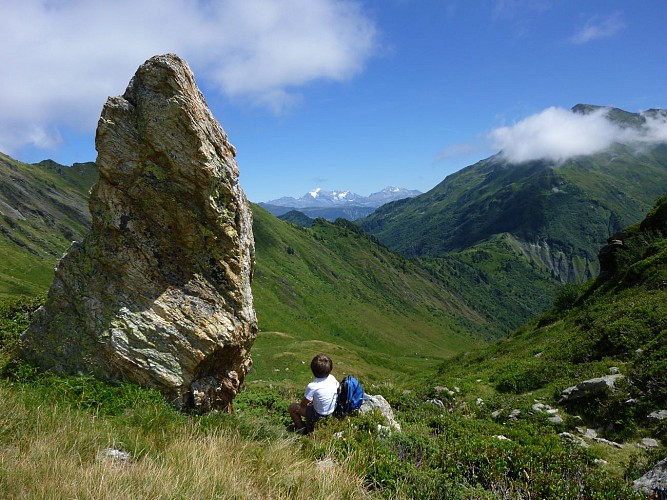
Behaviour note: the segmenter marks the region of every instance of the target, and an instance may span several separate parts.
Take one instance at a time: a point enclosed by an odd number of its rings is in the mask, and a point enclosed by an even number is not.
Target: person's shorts
[[[313,405],[308,405],[306,408],[306,421],[309,432],[314,428],[314,424],[318,421],[330,415],[321,415],[315,410]]]

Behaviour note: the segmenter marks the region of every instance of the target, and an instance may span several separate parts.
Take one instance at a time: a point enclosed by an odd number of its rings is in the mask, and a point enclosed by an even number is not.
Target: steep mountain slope
[[[424,195],[383,206],[362,222],[362,227],[388,245],[406,255],[431,256],[464,249],[488,240],[493,236],[509,232],[516,241],[517,248],[527,258],[551,270],[564,281],[580,281],[597,273],[596,251],[610,234],[640,219],[659,196],[667,190],[667,145],[661,145],[638,153],[628,146],[618,145],[604,153],[570,160],[558,167],[542,160],[520,164],[509,164],[498,155],[466,168],[448,177],[440,184]]]
[[[31,165],[18,162],[5,155],[0,154],[0,251],[3,257],[0,261],[0,295],[30,294],[42,291],[48,286],[53,275],[53,265],[73,240],[81,240],[90,224],[87,203],[88,191],[97,178],[97,166],[93,163],[78,163],[69,168],[49,160]]]
[[[367,373],[413,371],[439,358],[448,357],[479,343],[478,331],[486,333],[492,328],[484,318],[471,309],[458,297],[447,291],[430,275],[414,263],[391,252],[350,223],[340,220],[335,224],[317,218],[310,230],[279,220],[259,207],[254,207],[257,262],[253,288],[261,332],[254,348],[256,368],[260,371],[283,363],[288,368],[302,361],[303,351],[327,348],[340,358],[340,347],[354,351],[354,364],[361,372],[374,365]],[[262,355],[272,355],[271,362],[263,363]]]

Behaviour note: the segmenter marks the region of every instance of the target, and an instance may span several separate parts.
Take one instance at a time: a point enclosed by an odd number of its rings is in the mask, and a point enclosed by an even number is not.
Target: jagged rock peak
[[[89,202],[92,219],[91,232],[82,243],[74,243],[58,265],[46,303],[22,337],[22,357],[45,368],[61,373],[87,373],[108,381],[125,380],[158,388],[179,407],[193,405],[203,410],[228,408],[251,364],[250,349],[256,335],[257,325],[250,286],[254,265],[254,246],[251,209],[239,183],[234,149],[211,113],[186,62],[174,54],[153,57],[138,69],[123,96],[110,97],[103,108],[96,135],[100,180],[93,188]]]

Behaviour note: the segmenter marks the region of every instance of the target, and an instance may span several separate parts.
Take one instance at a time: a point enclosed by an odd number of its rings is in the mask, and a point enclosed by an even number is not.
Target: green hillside
[[[603,153],[571,160],[558,167],[542,161],[515,165],[506,163],[500,156],[494,156],[451,175],[430,191],[420,196],[383,206],[362,222],[362,227],[389,246],[406,255],[421,256],[434,256],[465,249],[487,240],[494,235],[509,233],[522,243],[527,257],[552,268],[564,281],[580,281],[597,270],[596,252],[609,235],[642,218],[657,198],[667,190],[667,145],[638,153],[626,146],[619,145]],[[572,260],[572,266],[559,262],[560,258]],[[551,259],[540,255],[551,253]]]
[[[622,239],[604,247],[601,252],[602,272],[597,279],[583,285],[570,285],[561,291],[553,309],[508,337],[477,353],[448,360],[441,366],[438,378],[429,380],[429,385],[465,384],[474,388],[477,394],[492,402],[489,411],[497,410],[511,398],[512,404],[530,406],[535,399],[559,408],[566,421],[561,428],[571,430],[580,425],[602,430],[604,437],[618,442],[631,441],[650,436],[659,438],[664,443],[667,439],[667,425],[646,418],[652,412],[664,409],[667,398],[667,253],[667,196],[663,196],[643,221],[628,228],[620,235]],[[626,377],[615,392],[573,404],[559,403],[561,391],[586,379],[608,375],[617,371]]]
[[[73,240],[81,240],[87,231],[90,223],[87,204],[88,192],[97,178],[97,169],[94,163],[78,163],[69,168],[48,160],[32,165],[18,162],[5,155],[0,154],[0,242],[0,251],[3,257],[0,261],[0,296],[8,296],[43,292],[48,287],[53,276],[53,266]]]
[[[411,372],[433,364],[436,360],[451,356],[479,343],[479,338],[489,327],[485,319],[471,309],[458,297],[445,290],[439,282],[413,262],[394,253],[363,233],[358,227],[342,219],[334,223],[317,218],[312,228],[307,229],[279,220],[260,207],[253,206],[257,262],[253,285],[253,292],[261,332],[253,349],[256,373],[251,378],[275,378],[271,372],[278,367],[292,380],[295,369],[310,377],[302,362],[309,362],[314,351],[326,350],[364,375],[386,377],[393,373]]]

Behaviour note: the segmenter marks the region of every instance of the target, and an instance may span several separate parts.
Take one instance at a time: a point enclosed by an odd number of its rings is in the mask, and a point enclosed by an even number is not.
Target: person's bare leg
[[[306,415],[306,409],[298,403],[293,403],[289,406],[288,410],[296,429],[300,429],[305,427],[303,420]]]

